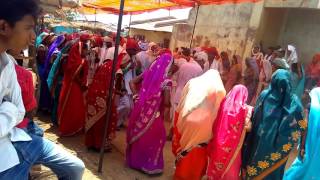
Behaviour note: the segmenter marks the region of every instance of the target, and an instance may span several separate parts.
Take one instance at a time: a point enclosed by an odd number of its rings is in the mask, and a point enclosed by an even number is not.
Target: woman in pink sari
[[[212,179],[227,180],[231,179],[234,180],[240,180],[241,154],[241,150],[245,135],[247,130],[250,130],[250,120],[253,107],[246,105],[248,95],[248,91],[245,86],[241,85],[236,85],[228,94],[222,102],[219,111],[217,118],[213,127],[213,137],[210,142],[208,146],[208,152],[209,160],[207,172],[208,179]]]
[[[168,77],[168,71],[171,65],[172,56],[169,54],[164,54],[154,61],[154,63],[143,74],[132,80],[130,84],[134,94],[134,98],[136,101],[133,111],[130,117],[127,132],[127,139],[126,162],[130,168],[136,169],[148,174],[157,174],[162,173],[164,167],[163,150],[166,140],[166,131],[164,125],[164,119],[168,120],[170,109],[170,91],[172,84]],[[142,82],[139,95],[136,94],[135,84],[139,83]]]

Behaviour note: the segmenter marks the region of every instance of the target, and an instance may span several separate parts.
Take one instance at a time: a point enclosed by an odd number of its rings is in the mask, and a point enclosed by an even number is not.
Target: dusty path
[[[112,153],[106,153],[104,157],[103,173],[101,174],[97,172],[98,163],[99,157],[99,153],[88,152],[84,144],[84,135],[80,134],[73,137],[64,137],[60,138],[57,134],[57,129],[50,125],[50,121],[48,116],[41,115],[35,118],[35,120],[45,131],[45,137],[58,144],[77,156],[85,162],[86,168],[83,180],[101,180],[99,179],[107,180],[144,180],[148,179],[161,180],[171,180],[174,172],[174,158],[171,152],[171,142],[167,142],[164,149],[165,167],[164,173],[160,176],[156,177],[151,177],[143,174],[137,171],[130,169],[126,167],[124,162],[125,156],[125,147],[126,149],[125,140],[126,136],[125,134],[125,130],[117,131],[117,136],[113,143],[113,148]],[[57,179],[49,169],[42,167],[42,172],[32,179],[39,180],[55,180]],[[288,168],[290,163],[291,164],[295,157],[297,152],[295,151],[290,155],[287,167]],[[170,125],[166,122],[167,127]]]
[[[124,163],[125,153],[125,130],[117,131],[117,136],[113,143],[113,148],[112,153],[106,153],[104,157],[103,173],[101,174],[97,172],[98,165],[99,155],[98,153],[88,152],[84,145],[84,135],[80,134],[73,137],[64,137],[60,138],[57,134],[57,129],[50,125],[50,121],[48,116],[40,115],[34,119],[45,131],[45,137],[58,144],[77,156],[84,161],[86,166],[86,170],[83,179],[86,180],[96,180],[100,179],[107,180],[143,180],[147,179],[164,180],[168,180],[172,179],[172,175],[174,172],[174,158],[171,152],[171,143],[167,142],[164,150],[165,164],[165,168],[164,172],[161,176],[155,177],[151,177],[143,174],[137,171],[127,168]],[[57,178],[47,168],[43,167],[40,175],[33,179],[40,180],[56,180]]]

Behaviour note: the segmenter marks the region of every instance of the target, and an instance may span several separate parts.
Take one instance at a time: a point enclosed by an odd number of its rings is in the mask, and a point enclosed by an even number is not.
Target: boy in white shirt
[[[30,168],[35,164],[42,164],[48,167],[57,175],[59,179],[81,180],[84,170],[84,165],[82,161],[61,148],[54,143],[39,136],[29,135],[21,129],[16,127],[23,119],[25,115],[24,105],[22,99],[20,87],[17,80],[15,69],[12,57],[7,55],[6,51],[10,49],[17,50],[24,50],[29,44],[34,43],[35,35],[34,31],[36,19],[39,11],[38,3],[34,0],[2,0],[0,8],[0,155],[0,179],[27,179]]]

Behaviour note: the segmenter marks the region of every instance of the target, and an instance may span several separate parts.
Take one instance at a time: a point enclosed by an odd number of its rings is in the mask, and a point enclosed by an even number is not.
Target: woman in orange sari
[[[88,64],[84,57],[86,55],[88,48],[84,42],[89,38],[83,35],[80,40],[73,45],[69,53],[69,57],[63,67],[64,69],[64,77],[61,92],[59,99],[58,115],[59,127],[59,132],[61,136],[70,136],[75,134],[83,129],[85,120],[86,108],[84,98],[84,93],[86,90],[87,79],[88,69]]]
[[[246,105],[246,103],[248,96],[248,91],[246,87],[242,85],[236,85],[228,94],[225,98],[221,104],[219,112],[217,118],[214,123],[213,130],[213,137],[210,142],[208,146],[208,152],[209,160],[207,172],[208,179],[212,180],[216,179],[223,180],[240,180],[241,158],[241,150],[242,146],[245,136],[247,130],[250,130],[251,121],[250,120],[253,108],[253,107]]]
[[[173,153],[176,157],[176,169],[174,177],[175,180],[199,180],[205,175],[207,164],[207,144],[212,137],[212,126],[217,115],[221,102],[225,95],[225,90],[218,71],[211,69],[202,75],[189,81],[183,90],[180,102],[175,113],[173,130],[174,132],[172,148]]]

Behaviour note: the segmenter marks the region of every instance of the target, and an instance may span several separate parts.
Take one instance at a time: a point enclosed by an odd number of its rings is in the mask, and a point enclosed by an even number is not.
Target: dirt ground
[[[44,129],[45,133],[45,137],[50,140],[61,146],[84,161],[86,168],[83,178],[83,180],[141,180],[149,179],[160,180],[171,180],[174,172],[174,157],[171,152],[171,142],[167,142],[164,149],[165,166],[164,173],[160,176],[151,177],[142,173],[128,168],[125,164],[125,150],[126,146],[125,141],[126,135],[125,128],[117,132],[116,138],[113,142],[113,149],[111,153],[105,153],[104,158],[103,173],[99,173],[97,172],[99,160],[99,154],[97,153],[87,151],[86,147],[84,145],[84,135],[80,134],[72,137],[59,137],[57,134],[57,128],[52,126],[51,125],[49,116],[41,114],[35,118],[35,121]],[[47,168],[42,166],[41,172],[34,173],[33,180],[55,180],[57,179],[53,173]],[[290,156],[287,165],[287,169],[294,159],[297,153],[295,150]],[[166,123],[167,128],[169,127],[169,123]]]
[[[104,158],[103,173],[98,173],[99,153],[89,152],[84,145],[84,135],[80,134],[72,137],[59,137],[57,134],[57,128],[52,126],[50,123],[50,119],[48,115],[39,114],[35,119],[39,126],[43,128],[45,132],[45,137],[50,140],[61,146],[84,161],[86,168],[83,178],[83,180],[141,180],[149,179],[160,180],[171,180],[174,172],[174,158],[171,152],[171,143],[169,142],[166,143],[164,151],[165,165],[164,173],[160,176],[151,177],[142,173],[128,168],[125,164],[126,133],[125,129],[120,130],[122,131],[117,131],[116,137],[113,142],[113,148],[111,153],[105,153]],[[48,169],[42,165],[41,173],[35,173],[32,179],[39,180],[55,180],[57,179],[53,173]]]

